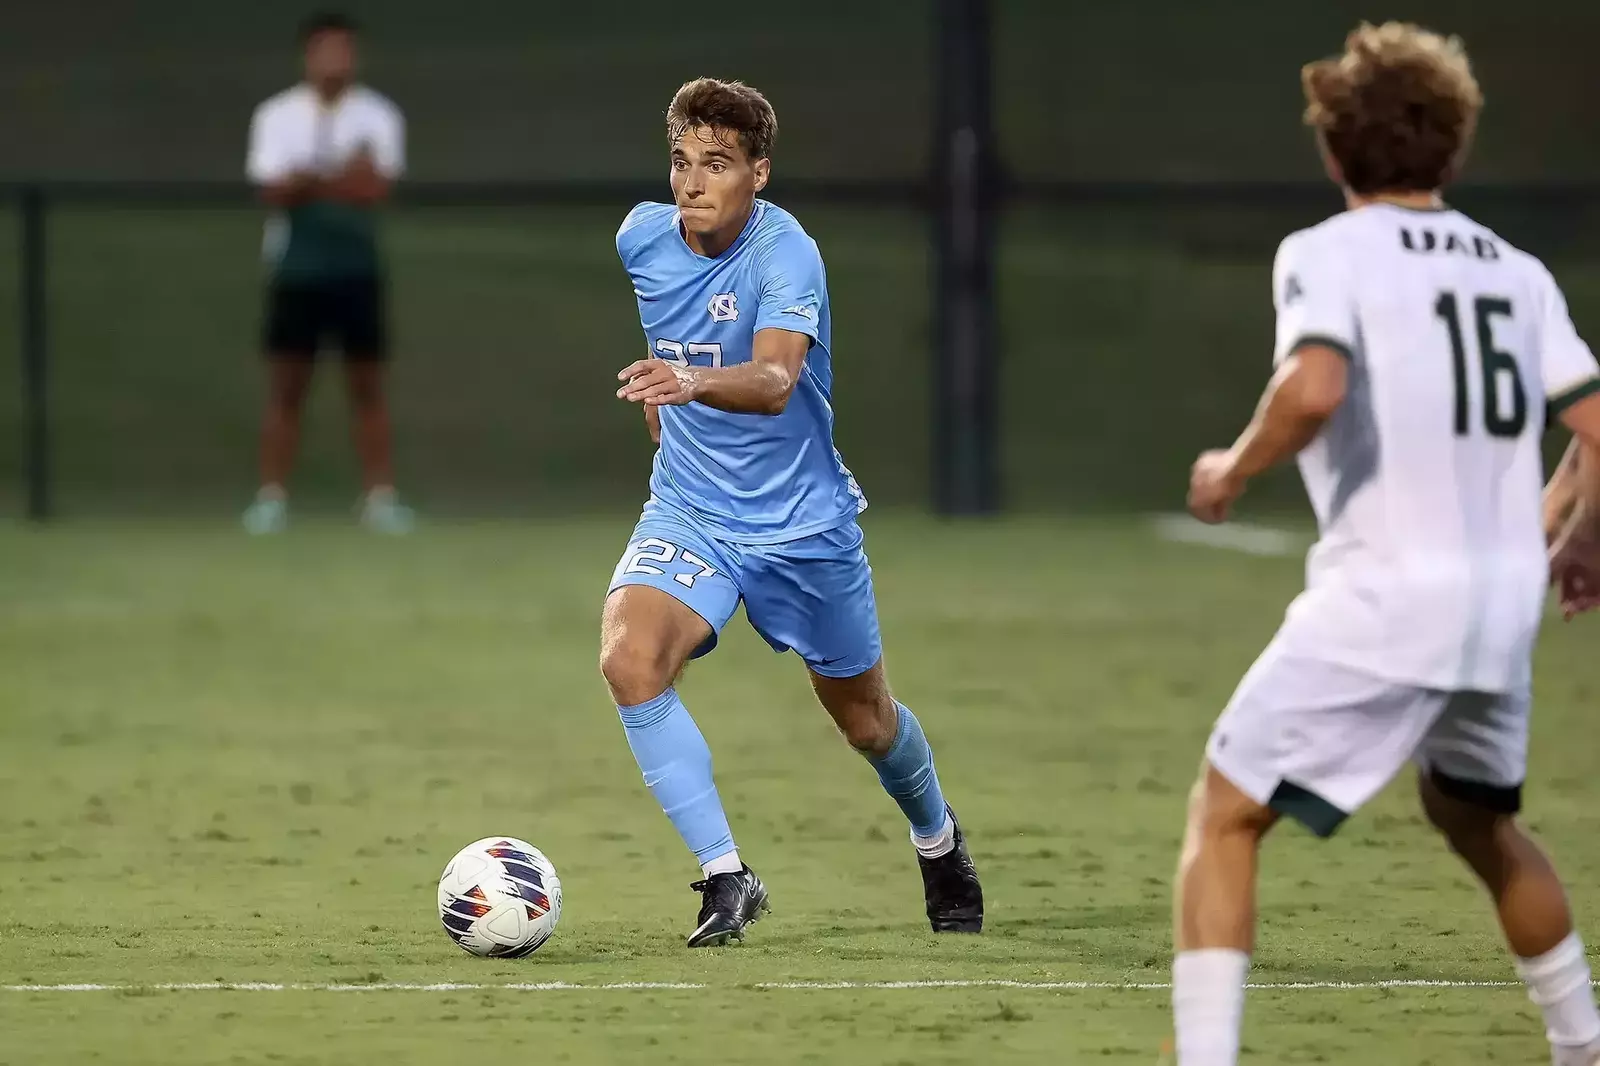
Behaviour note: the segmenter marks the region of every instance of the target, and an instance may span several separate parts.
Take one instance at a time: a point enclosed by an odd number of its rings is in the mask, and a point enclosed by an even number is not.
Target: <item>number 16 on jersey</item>
[[[1515,355],[1494,347],[1493,322],[1496,317],[1511,318],[1514,309],[1507,299],[1481,296],[1473,301],[1472,306],[1481,375],[1484,430],[1492,437],[1515,438],[1521,435],[1527,424],[1527,396]],[[1454,430],[1457,436],[1467,436],[1471,431],[1468,361],[1458,298],[1454,292],[1443,292],[1434,307],[1436,316],[1444,320],[1451,343],[1455,388]],[[1510,413],[1503,413],[1501,379],[1509,380]]]

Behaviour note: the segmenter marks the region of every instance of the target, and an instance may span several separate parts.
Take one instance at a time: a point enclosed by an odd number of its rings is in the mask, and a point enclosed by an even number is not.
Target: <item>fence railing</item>
[[[920,182],[778,182],[771,198],[795,208],[820,239],[829,263],[836,318],[851,316],[845,359],[865,345],[878,368],[868,386],[900,392],[868,405],[883,439],[851,444],[883,456],[877,464],[898,482],[932,471],[931,490],[914,496],[952,513],[1052,498],[1135,503],[1155,494],[1148,471],[1179,463],[1185,450],[1214,442],[1242,414],[1259,383],[1259,348],[1271,319],[1266,279],[1272,248],[1283,235],[1340,209],[1339,194],[1327,185],[990,181],[968,193],[994,234],[958,270],[950,184],[939,177]],[[84,370],[97,345],[138,347],[135,364],[173,357],[153,350],[181,334],[147,320],[196,316],[178,293],[231,271],[229,322],[247,315],[248,250],[240,245],[254,224],[253,192],[243,184],[31,181],[0,184],[15,217],[16,470],[27,515],[48,517],[58,506],[55,458],[63,445],[76,455],[74,470],[97,463],[93,483],[100,492],[113,474],[107,461],[77,462],[94,419],[130,418],[98,402],[83,412],[88,393],[145,387],[135,374],[107,384]],[[538,226],[579,218],[585,258],[607,262],[604,276],[562,290],[573,320],[605,321],[603,343],[632,343],[607,245],[627,205],[666,193],[664,181],[402,185],[393,211],[413,238],[405,249],[425,323],[475,307],[429,299],[453,268],[424,260],[458,237],[453,221],[461,211]],[[1576,317],[1589,336],[1600,335],[1600,185],[1467,186],[1451,197],[1506,238],[1552,261]],[[955,339],[965,371],[953,373],[947,307],[964,300],[969,324],[988,317],[1000,340]],[[474,342],[482,349],[514,343],[522,324],[502,309]],[[185,397],[121,430],[131,437],[193,412]],[[202,322],[195,347],[213,349],[243,341],[233,328]],[[1051,399],[1036,383],[1073,359],[1069,394]],[[127,315],[142,324],[130,334],[107,328],[88,335],[82,320]],[[1144,430],[1129,426],[1113,403],[1139,394]],[[511,447],[533,452],[549,442],[505,431]],[[510,281],[484,298],[500,309],[518,296]],[[128,276],[125,291],[105,300],[103,275]],[[133,274],[173,271],[172,286],[150,290],[148,279]],[[228,232],[215,238],[203,229],[225,215]],[[226,418],[240,424],[251,417],[241,401]],[[208,378],[233,394],[246,391],[231,379]],[[160,222],[128,230],[128,219],[149,215]],[[481,453],[462,448],[458,467],[470,466]],[[201,368],[206,351],[181,356]],[[461,400],[494,399],[492,388]]]

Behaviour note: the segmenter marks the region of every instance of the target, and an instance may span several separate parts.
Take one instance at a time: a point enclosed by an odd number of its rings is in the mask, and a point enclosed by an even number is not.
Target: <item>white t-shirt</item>
[[[1279,641],[1295,652],[1430,689],[1506,692],[1526,689],[1548,581],[1541,503],[1543,430],[1564,405],[1600,389],[1596,360],[1572,325],[1563,296],[1545,266],[1457,211],[1419,211],[1379,203],[1341,214],[1283,241],[1274,264],[1277,363],[1307,343],[1323,343],[1349,354],[1349,395],[1298,462],[1319,523],[1320,537],[1307,559],[1307,589],[1290,607]]]
[[[251,123],[246,170],[249,180],[260,185],[278,181],[299,170],[331,176],[342,170],[364,145],[370,149],[377,171],[392,181],[401,176],[405,167],[405,123],[400,109],[384,95],[362,85],[351,86],[332,105],[324,105],[315,90],[303,83],[275,95],[256,107]]]

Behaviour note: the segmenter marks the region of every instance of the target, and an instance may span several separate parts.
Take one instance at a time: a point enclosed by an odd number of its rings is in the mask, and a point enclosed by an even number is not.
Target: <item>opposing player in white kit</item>
[[[1398,23],[1354,31],[1343,54],[1303,70],[1308,111],[1331,176],[1345,189],[1349,210],[1283,241],[1275,263],[1276,372],[1250,425],[1231,449],[1202,454],[1192,473],[1189,507],[1201,520],[1221,521],[1250,478],[1296,455],[1321,531],[1309,558],[1307,587],[1217,723],[1192,797],[1178,880],[1173,998],[1179,1066],[1234,1066],[1254,922],[1258,845],[1282,814],[1325,836],[1415,760],[1423,810],[1488,888],[1519,972],[1543,1013],[1557,1066],[1600,1064],[1600,1027],[1587,962],[1555,870],[1517,821],[1528,739],[1531,659],[1553,565],[1547,541],[1563,536],[1586,545],[1600,528],[1600,370],[1571,323],[1562,294],[1543,265],[1439,199],[1470,143],[1482,98],[1460,43]],[[1543,523],[1541,432],[1559,418],[1580,443],[1551,486],[1548,531]],[[1577,546],[1557,558],[1569,608],[1593,607],[1593,571]]]

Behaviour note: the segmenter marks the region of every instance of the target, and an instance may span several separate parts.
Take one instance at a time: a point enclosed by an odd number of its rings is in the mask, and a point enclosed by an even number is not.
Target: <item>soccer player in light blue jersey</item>
[[[702,867],[702,903],[689,947],[726,944],[767,909],[767,889],[740,857],[713,780],[711,751],[673,686],[687,660],[710,652],[741,599],[753,628],[777,651],[795,650],[804,661],[817,696],[849,743],[865,757],[908,819],[924,884],[926,913],[934,931],[978,932],[984,915],[981,889],[960,828],[944,799],[927,740],[915,715],[892,697],[885,675],[871,575],[856,517],[867,502],[833,445],[831,334],[825,275],[818,247],[789,212],[755,197],[768,183],[777,118],[763,95],[744,84],[704,78],[683,85],[667,112],[673,204],[641,203],[625,218],[616,238],[635,293],[650,356],[622,369],[617,397],[641,405],[658,446],[647,503],[611,581],[603,618],[601,666],[646,783]]]

